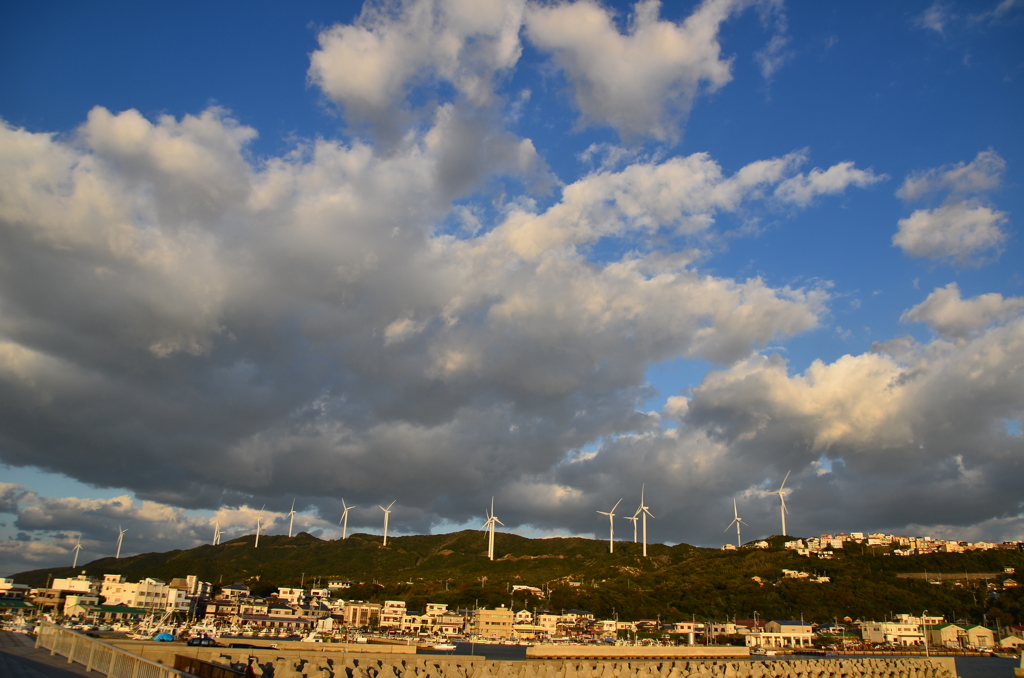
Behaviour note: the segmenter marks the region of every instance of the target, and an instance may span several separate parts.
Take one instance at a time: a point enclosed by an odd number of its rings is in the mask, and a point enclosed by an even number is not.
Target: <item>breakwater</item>
[[[958,678],[953,658],[843,658],[753,661],[747,660],[681,660],[531,659],[524,661],[498,661],[462,656],[387,655],[357,654],[313,646],[308,649],[239,648],[200,648],[169,644],[148,643],[133,647],[134,652],[169,666],[174,665],[174,655],[179,654],[221,664],[245,667],[251,660],[256,674],[274,678]]]

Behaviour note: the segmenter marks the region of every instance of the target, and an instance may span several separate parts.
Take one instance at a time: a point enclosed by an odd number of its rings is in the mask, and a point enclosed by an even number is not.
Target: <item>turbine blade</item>
[[[621,497],[613,507],[610,513],[614,513],[614,512],[621,502],[622,500]]]
[[[781,492],[782,491],[789,476],[791,472],[791,471],[792,470],[788,471],[781,485],[780,486],[779,492]]]
[[[395,500],[389,504],[389,505],[388,509],[390,510],[391,508],[397,500]]]

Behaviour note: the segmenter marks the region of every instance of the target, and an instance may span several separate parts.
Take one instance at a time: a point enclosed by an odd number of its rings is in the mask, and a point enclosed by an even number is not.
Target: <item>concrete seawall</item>
[[[741,646],[638,646],[567,645],[544,644],[527,647],[526,656],[532,659],[578,659],[582,658],[605,659],[672,659],[679,660],[703,658],[744,659],[750,657],[749,648]]]
[[[692,660],[532,659],[525,661],[496,661],[464,656],[406,656],[322,650],[316,646],[298,649],[253,649],[203,648],[157,643],[133,644],[129,651],[173,667],[175,653],[221,664],[246,665],[252,657],[257,674],[275,678],[958,678],[953,658],[882,658],[749,661],[745,660]]]

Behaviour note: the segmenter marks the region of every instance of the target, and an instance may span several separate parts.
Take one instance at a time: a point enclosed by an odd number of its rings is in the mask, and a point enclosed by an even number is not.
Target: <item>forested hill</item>
[[[578,538],[529,539],[506,533],[496,533],[496,561],[487,560],[485,532],[465,531],[450,534],[392,537],[385,548],[379,535],[355,534],[344,540],[324,541],[305,533],[294,536],[262,535],[257,549],[252,535],[214,546],[97,560],[77,568],[55,568],[14,574],[15,582],[44,587],[49,577],[68,577],[83,570],[93,577],[116,572],[134,581],[148,576],[164,580],[193,574],[218,586],[243,580],[259,594],[268,594],[279,586],[326,585],[328,576],[364,582],[340,593],[346,598],[369,600],[402,599],[410,609],[422,609],[427,601],[454,606],[514,604],[515,608],[585,609],[602,618],[675,620],[741,618],[790,618],[821,622],[842,618],[880,620],[894,613],[920,613],[923,609],[953,619],[1024,624],[1024,586],[998,591],[989,590],[988,584],[1016,575],[1024,583],[1024,554],[1011,549],[904,557],[885,555],[887,549],[850,544],[829,561],[805,557],[780,547],[785,538],[772,537],[770,549],[745,548],[735,551],[655,544],[647,546],[649,557],[643,558],[640,544],[621,542],[610,555],[607,541]],[[964,574],[964,578],[937,584],[921,579],[899,578],[898,573]],[[829,584],[783,578],[783,568],[831,578]],[[549,598],[541,599],[510,591],[517,583],[551,590]],[[999,573],[997,579],[979,580],[977,573]],[[1014,567],[1019,574],[1003,576],[1005,567]]]

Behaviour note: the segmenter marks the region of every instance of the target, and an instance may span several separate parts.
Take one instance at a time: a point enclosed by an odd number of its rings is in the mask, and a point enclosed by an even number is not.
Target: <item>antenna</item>
[[[609,512],[596,511],[597,513],[609,516],[609,528],[610,532],[609,541],[609,552],[614,554],[614,512],[617,507],[621,503],[622,499],[620,499]]]

